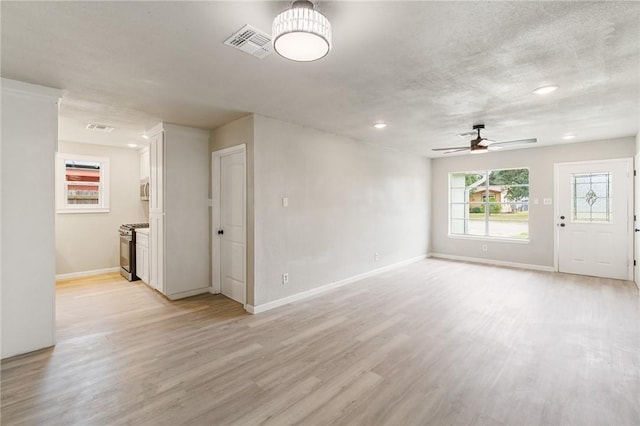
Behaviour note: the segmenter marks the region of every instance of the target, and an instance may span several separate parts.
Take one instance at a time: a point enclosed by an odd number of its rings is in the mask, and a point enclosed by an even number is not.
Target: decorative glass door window
[[[612,172],[594,172],[590,173],[572,174],[572,220],[575,222],[611,222],[612,206],[611,192],[612,186]]]

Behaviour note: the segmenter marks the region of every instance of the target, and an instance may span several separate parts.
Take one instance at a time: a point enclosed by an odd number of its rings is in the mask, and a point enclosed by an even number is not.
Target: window
[[[109,158],[74,155],[58,153],[56,160],[56,196],[57,212],[62,213],[92,213],[109,211]]]
[[[526,240],[529,236],[528,222],[529,216],[529,171],[526,167],[518,169],[507,169],[450,173],[449,178],[449,235],[461,235]]]

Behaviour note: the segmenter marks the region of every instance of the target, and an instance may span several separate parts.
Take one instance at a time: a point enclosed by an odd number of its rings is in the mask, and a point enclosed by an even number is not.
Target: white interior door
[[[240,147],[214,152],[213,157],[213,204],[214,209],[213,220],[213,238],[214,244],[213,257],[213,263],[214,288],[226,296],[243,304],[246,302],[246,194],[246,173],[244,144]]]
[[[632,255],[633,250],[632,215],[632,176],[633,172],[632,159],[625,159],[578,163],[556,164],[556,200],[558,255],[558,268],[560,272],[619,279],[631,279],[633,274]]]

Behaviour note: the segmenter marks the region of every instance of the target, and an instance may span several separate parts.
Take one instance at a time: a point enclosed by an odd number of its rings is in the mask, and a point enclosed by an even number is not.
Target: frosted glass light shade
[[[475,148],[471,148],[470,154],[483,154],[488,152],[488,148],[484,146],[476,146]]]
[[[331,48],[331,25],[326,17],[314,9],[312,3],[304,0],[294,2],[291,8],[281,13],[274,19],[272,29],[273,45],[277,53],[286,58],[295,61],[307,62],[320,59],[328,54]]]

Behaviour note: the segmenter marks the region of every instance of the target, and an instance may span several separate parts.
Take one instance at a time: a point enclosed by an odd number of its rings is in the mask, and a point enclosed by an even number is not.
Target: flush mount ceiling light
[[[136,148],[138,145],[134,143],[128,143],[127,146],[132,148]]]
[[[575,138],[575,135],[569,134],[564,136],[563,135],[562,139],[569,140]]]
[[[148,141],[149,137],[146,133],[146,132],[144,133],[140,136],[144,139],[147,139]]]
[[[548,94],[553,92],[559,88],[559,86],[551,85],[550,86],[546,86],[540,87],[534,90],[533,93],[540,95],[543,95]]]
[[[384,129],[387,125],[384,123],[380,122],[373,125],[373,127],[377,129]]]
[[[314,3],[307,0],[297,0],[292,3],[291,8],[277,15],[273,22],[272,29],[273,46],[278,54],[290,60],[302,62],[314,61],[322,58],[328,54],[331,48],[331,25],[327,18],[315,9]]]

